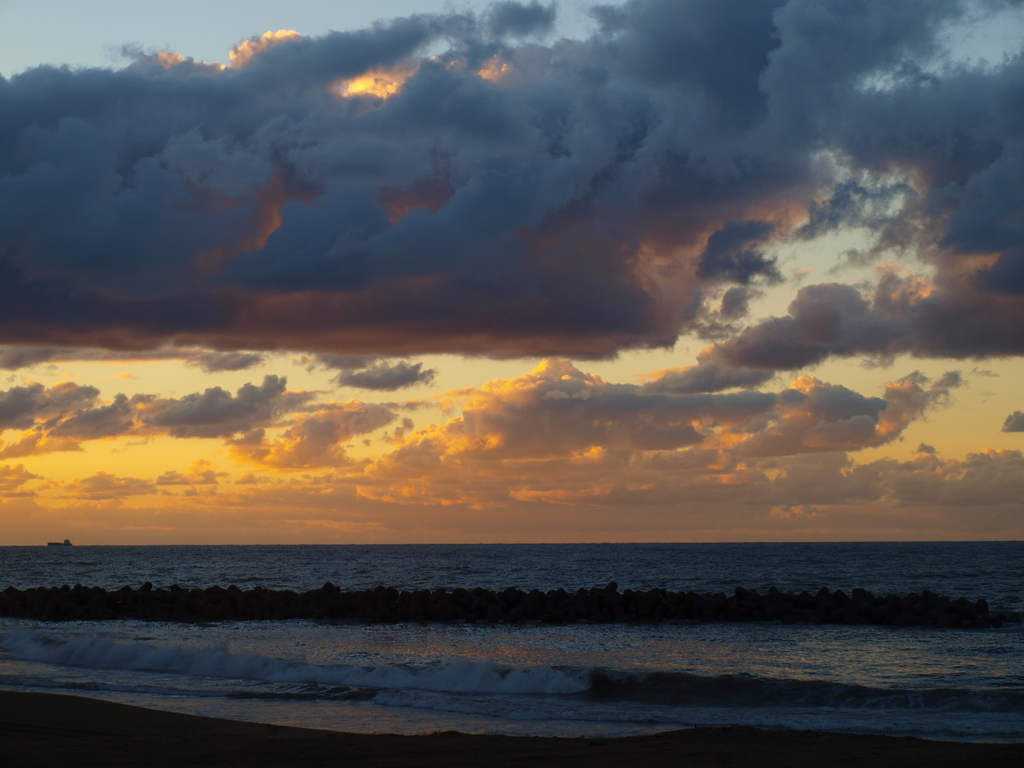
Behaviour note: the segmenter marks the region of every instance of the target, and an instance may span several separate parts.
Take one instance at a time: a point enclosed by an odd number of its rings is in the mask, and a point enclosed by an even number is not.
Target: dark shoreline
[[[853,589],[849,596],[843,590],[792,593],[770,588],[764,595],[738,586],[732,595],[721,593],[674,592],[663,589],[619,592],[615,583],[575,592],[508,589],[401,590],[380,586],[372,590],[344,591],[329,582],[319,589],[301,593],[257,587],[244,591],[236,586],[186,590],[177,585],[156,589],[148,582],[137,589],[130,586],[114,591],[80,585],[20,590],[10,586],[0,594],[0,617],[52,620],[108,620],[122,618],[185,622],[309,619],[350,620],[374,623],[414,622],[577,623],[688,621],[768,622],[892,626],[927,626],[962,629],[1000,627],[1005,621],[1020,622],[1019,614],[990,611],[987,600],[952,599],[929,592],[876,596],[864,589]]]
[[[382,734],[352,734],[240,722],[163,712],[64,694],[0,691],[0,732],[5,760],[17,766],[90,765],[116,767],[133,765],[162,766],[226,765],[251,766],[332,766],[500,768],[504,766],[554,766],[558,768],[631,766],[711,768],[783,768],[928,766],[932,768],[978,765],[995,768],[1024,766],[1024,743],[977,743],[929,741],[915,738],[783,730],[773,731],[744,727],[700,728],[641,736],[602,739],[471,735],[449,732],[417,736]]]

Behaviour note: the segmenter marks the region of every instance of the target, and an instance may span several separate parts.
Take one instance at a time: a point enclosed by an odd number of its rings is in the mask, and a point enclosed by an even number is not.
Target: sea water
[[[403,624],[383,625],[305,620],[192,624],[134,621],[76,622],[0,619],[0,688],[64,692],[195,714],[349,731],[417,733],[446,730],[480,733],[609,736],[702,725],[745,725],[976,740],[1024,740],[1024,633],[1020,624],[981,630],[761,623],[704,623],[529,625]],[[573,590],[616,582],[620,588],[732,592],[733,587],[792,590],[865,588],[877,594],[930,590],[956,598],[987,598],[994,609],[1024,610],[1024,545],[1005,543],[953,543],[184,547],[0,547],[0,586],[98,585],[110,589],[151,581],[157,587],[259,586],[305,591],[329,581],[345,589],[467,587]]]

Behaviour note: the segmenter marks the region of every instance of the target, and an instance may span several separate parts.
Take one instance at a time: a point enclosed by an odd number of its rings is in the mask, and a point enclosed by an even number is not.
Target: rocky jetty
[[[991,612],[986,600],[949,599],[926,590],[918,594],[876,596],[862,589],[792,593],[771,588],[764,594],[738,587],[731,596],[721,593],[674,592],[663,589],[620,592],[614,582],[602,588],[541,591],[469,589],[403,590],[381,586],[369,591],[344,591],[329,582],[319,589],[301,593],[257,587],[245,591],[236,586],[186,590],[177,585],[156,589],[148,582],[139,588],[127,586],[115,591],[81,585],[20,590],[10,587],[0,594],[0,617],[37,618],[47,620],[103,620],[126,618],[187,622],[302,619],[345,620],[375,623],[406,622],[566,623],[593,622],[728,621],[732,622],[775,621],[790,624],[858,624],[896,626],[928,625],[945,628],[1000,627],[1004,621],[1020,621],[1019,613]]]

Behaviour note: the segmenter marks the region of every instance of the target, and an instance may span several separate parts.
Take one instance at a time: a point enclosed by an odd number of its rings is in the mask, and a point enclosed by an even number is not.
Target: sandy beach
[[[601,768],[605,766],[680,766],[730,768],[798,766],[955,766],[984,765],[992,768],[1024,765],[1024,745],[939,742],[917,739],[795,731],[767,731],[744,727],[695,729],[616,739],[485,736],[447,732],[418,736],[347,734],[215,719],[163,712],[69,695],[0,691],[0,726],[5,762],[13,766],[103,765],[194,766],[458,766],[462,767],[545,766]]]

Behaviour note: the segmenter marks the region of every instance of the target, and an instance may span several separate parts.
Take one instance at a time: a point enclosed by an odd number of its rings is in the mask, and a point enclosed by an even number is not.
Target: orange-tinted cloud
[[[49,434],[39,431],[29,431],[13,442],[0,442],[0,459],[20,458],[54,452],[81,451],[80,441],[72,439],[51,438]]]
[[[97,405],[100,390],[64,381],[48,389],[37,383],[0,392],[0,432],[12,428],[23,430],[16,440],[0,443],[0,458],[12,458],[59,451],[77,451],[85,441],[116,437],[168,435],[179,438],[229,438],[236,434],[271,426],[316,398],[316,392],[287,392],[286,378],[268,374],[259,386],[247,382],[233,394],[217,386],[179,398],[160,398],[154,395],[116,395],[109,403]]]
[[[156,60],[159,65],[166,69],[168,69],[177,64],[179,64],[185,61],[185,57],[174,52],[168,51],[164,51],[156,54]]]
[[[365,497],[401,503],[466,504],[483,507],[521,501],[542,501],[561,504],[670,503],[673,498],[707,502],[762,499],[778,481],[779,472],[764,464],[764,457],[792,457],[812,453],[829,453],[844,457],[847,452],[884,444],[898,437],[912,420],[947,395],[952,374],[933,384],[917,374],[887,386],[886,397],[866,397],[841,386],[802,376],[782,391],[666,395],[643,386],[611,384],[560,360],[547,360],[530,373],[508,380],[498,380],[461,394],[461,414],[441,425],[432,425],[395,438],[394,449],[367,465],[354,479]]]
[[[78,479],[61,485],[59,496],[65,498],[96,500],[100,501],[120,499],[130,496],[152,494],[156,489],[154,483],[143,479],[128,477],[117,477],[111,473],[101,471],[89,477]]]
[[[182,473],[172,470],[165,472],[156,479],[155,485],[217,485],[220,477],[227,477],[230,473],[218,472],[208,460],[201,459],[196,461],[191,465],[186,473]]]
[[[380,205],[388,212],[388,219],[391,224],[396,224],[412,211],[418,208],[424,208],[432,213],[436,213],[445,205],[455,192],[455,188],[450,182],[450,169],[442,167],[431,176],[408,184],[383,186],[380,191]]]
[[[32,480],[39,479],[39,476],[30,472],[22,465],[5,465],[0,466],[0,497],[8,498],[13,497],[31,496],[35,494],[22,488],[26,483]]]
[[[229,54],[229,59],[232,67],[237,69],[243,67],[252,61],[256,56],[282,42],[302,38],[301,34],[293,30],[282,29],[276,31],[267,31],[261,36],[246,39],[237,45]]]
[[[885,386],[885,398],[867,398],[842,386],[824,383],[811,376],[798,377],[780,397],[776,422],[744,442],[741,451],[745,456],[788,455],[806,452],[855,450],[885,444],[897,438],[912,420],[948,397],[949,385],[937,382],[927,389],[928,379],[916,373]],[[959,373],[952,372],[942,379],[960,385]]]
[[[403,85],[417,70],[419,62],[413,60],[387,67],[381,67],[370,70],[353,77],[342,80],[334,84],[334,90],[340,95],[347,98],[358,97],[371,97],[379,99],[387,99],[400,91]]]
[[[378,499],[356,494],[355,478],[339,473],[242,477],[239,482],[196,487],[196,492],[164,497],[153,494],[154,484],[142,479],[99,475],[55,487],[57,498],[0,500],[0,517],[7,540],[34,543],[60,533],[78,542],[143,542],[476,541],[492,539],[541,541],[632,540],[642,531],[645,540],[858,539],[879,534],[898,539],[1019,538],[1024,529],[1020,499],[1024,483],[1024,459],[1018,451],[990,451],[946,461],[925,446],[912,461],[877,460],[858,466],[842,451],[761,459],[755,464],[738,464],[724,451],[657,452],[641,458],[610,452],[552,462],[533,475],[531,486],[516,486],[520,468],[505,462],[459,477],[442,473],[429,485],[396,482]],[[418,490],[432,507],[427,515],[415,501]]]
[[[492,82],[499,83],[507,77],[511,71],[511,68],[507,62],[501,60],[500,55],[496,54],[487,61],[482,68],[476,72],[481,77]]]
[[[268,441],[263,430],[257,430],[230,442],[233,456],[244,461],[276,469],[293,470],[317,468],[341,469],[353,465],[342,444],[354,436],[373,432],[393,422],[398,416],[390,406],[353,401],[319,408],[314,415],[298,417],[297,422],[276,439]]]

